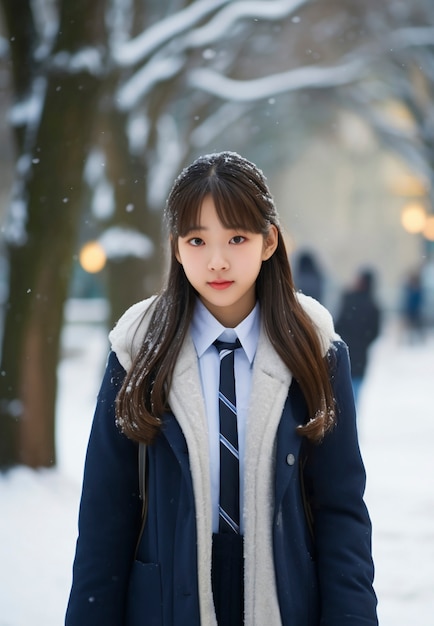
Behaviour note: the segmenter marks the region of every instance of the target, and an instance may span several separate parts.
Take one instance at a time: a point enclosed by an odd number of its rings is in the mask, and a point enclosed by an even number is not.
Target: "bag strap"
[[[146,482],[147,478],[146,471],[146,444],[140,442],[138,451],[139,491],[142,502],[142,521],[146,520],[147,508],[147,497]]]
[[[148,504],[147,489],[146,455],[146,444],[140,442],[138,450],[138,468],[139,490],[140,497],[142,501],[142,515],[140,531],[138,536],[135,553],[137,554],[143,533],[146,521]]]
[[[303,450],[299,457],[300,487],[301,493],[306,522],[308,527],[309,532],[314,548],[315,546],[314,518],[314,517],[310,500],[308,492],[305,481],[305,467],[307,463],[307,455]]]

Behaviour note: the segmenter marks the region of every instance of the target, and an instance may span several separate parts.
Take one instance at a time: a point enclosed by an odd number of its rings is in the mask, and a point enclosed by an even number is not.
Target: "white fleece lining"
[[[145,300],[139,302],[131,306],[122,316],[109,334],[109,339],[111,346],[123,368],[127,371],[131,368],[132,362],[135,356],[140,348],[149,324],[150,316],[143,317],[155,299],[155,295]]]
[[[157,296],[152,296],[133,305],[123,314],[109,334],[109,339],[113,350],[116,354],[119,361],[126,371],[130,369],[134,356],[141,346],[149,321],[149,316],[142,320],[144,314],[155,300]],[[339,337],[334,330],[333,320],[329,311],[314,299],[301,293],[296,293],[297,298],[317,328],[323,355],[327,353],[332,341]]]
[[[209,442],[205,406],[201,390],[201,386],[196,354],[192,340],[188,337],[181,351],[174,373],[173,379],[174,383],[169,394],[169,404],[186,438],[195,499],[198,560],[198,578],[201,624],[212,626],[217,626],[212,592],[211,577],[212,547],[212,512],[210,480]]]
[[[273,556],[272,523],[274,504],[274,473],[275,456],[274,451],[276,435],[291,380],[291,375],[277,354],[271,347],[262,331],[255,359],[252,384],[252,393],[247,428],[246,441],[244,498],[245,496],[245,541],[244,545],[245,567],[245,624],[252,626],[262,626],[267,623],[276,626],[281,624],[280,612],[277,594]]]

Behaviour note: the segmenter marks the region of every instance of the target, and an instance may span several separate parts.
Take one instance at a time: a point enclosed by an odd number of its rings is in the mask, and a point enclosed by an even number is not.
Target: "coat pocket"
[[[136,560],[133,565],[130,578],[127,598],[126,617],[126,626],[142,626],[145,624],[148,626],[163,626],[162,595],[160,565],[153,563],[143,563]]]

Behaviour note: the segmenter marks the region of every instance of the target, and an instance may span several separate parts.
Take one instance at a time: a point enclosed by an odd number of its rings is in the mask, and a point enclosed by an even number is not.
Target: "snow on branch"
[[[133,75],[118,91],[116,99],[117,105],[120,110],[125,111],[133,109],[151,90],[155,85],[174,76],[184,66],[184,60],[182,56],[174,57],[169,57],[171,56],[153,59]]]
[[[9,112],[9,121],[14,126],[29,126],[35,131],[39,124],[43,109],[47,85],[47,80],[42,77],[36,77],[31,84],[31,89],[27,97],[16,102],[11,108]]]
[[[211,144],[229,125],[234,123],[242,117],[249,109],[248,105],[244,103],[223,103],[216,112],[209,116],[190,133],[190,143],[198,149]]]
[[[151,27],[147,29],[137,37],[127,42],[114,46],[112,53],[114,59],[117,64],[125,67],[135,65],[141,62],[145,58],[156,51],[160,47],[170,41],[176,36],[195,26],[205,17],[231,1],[229,0],[200,0],[158,22]]]
[[[134,229],[119,226],[115,226],[108,229],[100,236],[99,241],[109,259],[121,259],[131,257],[146,259],[152,256],[154,249],[154,245],[150,238],[142,233]]]
[[[198,68],[191,71],[189,75],[189,84],[193,87],[228,101],[245,102],[251,102],[280,94],[305,88],[321,88],[341,86],[359,80],[362,76],[363,72],[375,58],[380,58],[383,54],[392,53],[397,50],[417,46],[424,46],[434,44],[434,27],[410,27],[397,30],[373,45],[365,46],[361,49],[352,53],[351,59],[332,67],[317,66],[313,65],[283,72],[252,80],[237,80],[226,77],[212,69]]]
[[[51,57],[51,66],[59,70],[59,69],[70,74],[75,74],[83,72],[87,72],[92,75],[97,76],[102,75],[104,71],[104,64],[101,51],[94,47],[84,47],[73,53],[71,53],[65,50],[57,52]]]
[[[267,0],[263,1],[257,0],[255,1],[249,1],[233,2],[225,7],[204,26],[193,30],[188,37],[188,45],[191,47],[198,47],[207,45],[218,40],[228,32],[235,22],[244,19],[251,18],[269,20],[274,20],[286,17],[309,2],[311,0],[277,0],[273,1]]]
[[[399,29],[392,33],[385,40],[393,52],[393,48],[407,48],[413,46],[425,46],[434,45],[434,27],[408,27]]]
[[[333,67],[309,66],[283,72],[257,79],[249,80],[237,80],[228,78],[211,69],[196,69],[191,71],[189,75],[189,82],[190,86],[228,101],[249,102],[266,98],[280,94],[305,88],[318,88],[333,87],[348,84],[359,79],[366,65],[366,59],[356,59]]]

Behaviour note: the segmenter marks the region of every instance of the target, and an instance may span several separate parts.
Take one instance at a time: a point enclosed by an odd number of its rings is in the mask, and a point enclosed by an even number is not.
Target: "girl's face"
[[[222,225],[218,217],[212,195],[207,195],[204,200],[199,215],[199,223],[194,225],[184,236],[178,238],[176,258],[183,268],[189,282],[198,293],[203,303],[222,325],[232,328],[238,325],[252,310],[256,301],[255,284],[263,261],[269,259],[276,249],[278,241],[277,227],[270,225],[268,236],[239,229],[227,228]]]

